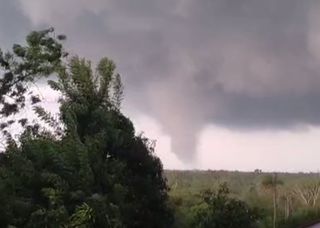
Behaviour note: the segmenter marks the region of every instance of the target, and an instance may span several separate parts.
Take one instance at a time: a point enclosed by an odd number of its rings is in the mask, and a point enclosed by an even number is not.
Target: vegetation
[[[197,214],[204,204],[206,206],[204,195],[200,192],[209,193],[216,200],[218,190],[227,183],[228,194],[224,194],[224,198],[228,199],[222,202],[226,203],[235,199],[248,207],[248,211],[252,211],[254,216],[252,221],[257,221],[251,226],[262,228],[269,228],[274,226],[274,203],[277,207],[276,213],[277,219],[275,226],[278,228],[295,228],[319,220],[320,216],[320,202],[318,190],[320,183],[320,177],[318,173],[278,173],[276,179],[274,179],[274,174],[266,173],[259,171],[252,172],[210,171],[184,171],[169,170],[165,171],[170,189],[169,196],[175,210],[175,227],[195,227],[194,221],[207,221],[199,218]],[[274,186],[276,186],[276,199],[274,196]],[[234,219],[229,217],[228,222]],[[207,215],[209,211],[201,214]],[[230,225],[225,225],[225,227],[233,227]],[[241,208],[237,212],[241,214]],[[233,218],[238,218],[239,214]],[[214,215],[209,218],[214,219]],[[211,226],[215,228],[221,226]],[[211,220],[210,224],[214,224]]]
[[[203,228],[246,228],[255,227],[258,219],[259,215],[258,211],[250,208],[247,204],[242,201],[232,198],[228,197],[229,190],[226,184],[222,184],[216,192],[208,190],[202,194],[202,199],[203,201],[195,211],[195,214],[193,224],[194,227]]]
[[[273,174],[272,176],[270,175],[265,176],[261,183],[264,188],[268,190],[271,190],[273,195],[273,228],[277,227],[276,226],[277,220],[277,216],[278,200],[278,187],[276,186],[283,184],[283,182],[277,178],[277,174]]]
[[[59,40],[52,37],[52,30],[31,33],[27,38],[27,46],[14,45],[13,53],[2,54],[1,58],[4,74],[1,82],[2,114],[6,117],[16,113],[25,106],[28,89],[28,82],[34,82],[37,78],[53,74],[58,79],[49,81],[51,88],[61,93],[59,117],[55,118],[40,106],[33,102],[35,112],[44,125],[19,121],[24,129],[18,140],[14,140],[6,129],[10,124],[5,122],[2,131],[7,140],[5,152],[0,154],[0,223],[2,227],[12,226],[19,227],[169,227],[172,222],[172,215],[167,203],[167,187],[160,160],[153,153],[153,144],[146,138],[136,135],[131,121],[119,111],[122,98],[122,87],[120,76],[115,73],[115,64],[107,58],[101,59],[94,72],[89,61],[76,57],[62,59],[65,55]]]

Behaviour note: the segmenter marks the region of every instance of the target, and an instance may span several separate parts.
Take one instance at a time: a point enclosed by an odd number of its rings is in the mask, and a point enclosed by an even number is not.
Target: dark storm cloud
[[[22,15],[20,11],[17,6],[18,2],[14,1],[0,0],[0,47],[4,49],[10,48],[13,43],[17,42],[22,40],[25,35],[25,34],[29,32],[31,28],[31,25],[29,20],[26,16]]]
[[[20,13],[14,13],[18,19],[23,17],[22,12],[37,26],[44,23],[55,26],[58,31],[66,32],[69,38],[68,45],[75,52],[94,59],[107,55],[115,60],[125,81],[127,105],[131,111],[139,110],[156,118],[160,121],[165,131],[171,135],[173,151],[185,159],[191,159],[194,152],[198,133],[206,124],[211,123],[231,128],[245,129],[288,128],[304,125],[320,125],[320,25],[320,4],[316,1],[284,0],[197,0],[154,1],[148,0],[122,0],[65,1],[21,0],[19,5]],[[5,25],[1,24],[1,32]]]

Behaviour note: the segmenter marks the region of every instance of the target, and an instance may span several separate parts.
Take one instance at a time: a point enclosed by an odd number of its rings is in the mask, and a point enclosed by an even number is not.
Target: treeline
[[[259,170],[252,172],[218,171],[181,171],[167,170],[165,172],[170,190],[169,195],[175,209],[175,227],[193,227],[193,222],[197,208],[202,204],[202,194],[210,189],[215,190],[219,189],[219,186],[227,184],[229,192],[229,197],[245,202],[251,209],[256,211],[258,216],[255,227],[267,228],[270,227],[289,228],[302,227],[305,225],[319,220],[320,216],[320,177],[319,173],[264,173]]]

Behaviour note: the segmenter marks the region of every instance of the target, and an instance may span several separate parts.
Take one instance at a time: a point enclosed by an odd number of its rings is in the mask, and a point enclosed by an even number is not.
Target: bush
[[[214,192],[210,190],[205,191],[202,195],[203,202],[195,210],[195,215],[193,223],[194,227],[201,228],[246,228],[255,227],[257,221],[260,217],[259,213],[257,209],[252,209],[245,203],[239,200],[229,197],[229,190],[226,184],[221,184],[217,192]]]

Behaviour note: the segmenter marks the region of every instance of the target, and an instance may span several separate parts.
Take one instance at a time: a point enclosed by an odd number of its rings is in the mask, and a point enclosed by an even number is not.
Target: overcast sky
[[[183,168],[249,170],[257,168],[270,171],[276,170],[289,171],[320,171],[320,1],[314,0],[118,0],[0,0],[0,47],[8,47],[15,42],[21,42],[26,34],[31,30],[55,26],[57,33],[67,34],[66,46],[71,52],[95,60],[107,55],[116,62],[125,84],[125,99],[124,110],[136,125],[138,131],[144,131],[146,136],[157,140],[156,152],[162,160],[165,168],[178,169]]]

